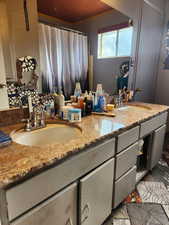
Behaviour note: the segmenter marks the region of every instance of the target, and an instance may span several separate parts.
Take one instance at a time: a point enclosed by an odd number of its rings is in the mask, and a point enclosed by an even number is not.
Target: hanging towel
[[[2,147],[7,145],[11,143],[12,141],[11,137],[3,132],[1,130],[0,133],[0,147]]]

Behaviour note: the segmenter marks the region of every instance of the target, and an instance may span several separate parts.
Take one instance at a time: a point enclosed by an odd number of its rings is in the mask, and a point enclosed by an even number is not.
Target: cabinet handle
[[[82,224],[87,220],[89,216],[90,210],[89,204],[86,204],[82,211],[82,213],[81,218],[82,216],[81,224]]]
[[[69,218],[66,223],[65,225],[73,225],[72,219],[70,218]]]

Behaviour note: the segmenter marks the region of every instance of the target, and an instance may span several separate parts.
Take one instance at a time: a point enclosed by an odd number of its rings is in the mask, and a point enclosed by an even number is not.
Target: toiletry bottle
[[[87,99],[86,98],[85,107],[85,115],[90,115],[92,113],[93,109],[93,101],[89,95]]]
[[[51,111],[50,109],[51,113],[51,118],[54,118],[55,116],[55,107],[54,102],[53,100],[50,104]]]
[[[101,96],[99,96],[98,103],[98,110],[99,112],[103,112],[105,108],[105,99],[103,95]]]
[[[87,98],[88,96],[88,91],[86,90],[84,94],[84,98]]]
[[[81,86],[79,82],[77,82],[76,85],[74,93],[74,96],[78,97],[81,96],[82,92],[81,90]]]
[[[59,108],[59,95],[56,93],[53,94],[54,101],[55,115],[58,114]]]
[[[61,108],[65,106],[65,98],[62,92],[60,92],[59,95],[59,112]]]

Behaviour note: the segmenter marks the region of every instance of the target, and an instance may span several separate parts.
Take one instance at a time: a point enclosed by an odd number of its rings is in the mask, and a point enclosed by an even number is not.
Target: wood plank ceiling
[[[41,13],[58,18],[67,22],[75,23],[88,18],[92,16],[95,16],[101,13],[111,10],[112,8],[98,0],[37,0],[38,4],[38,12]]]

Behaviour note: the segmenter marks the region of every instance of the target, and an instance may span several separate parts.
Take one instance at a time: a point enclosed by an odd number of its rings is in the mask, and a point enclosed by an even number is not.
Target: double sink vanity
[[[83,225],[102,225],[105,220],[109,217],[112,211],[134,190],[136,185],[145,175],[149,171],[156,165],[161,157],[166,129],[168,110],[167,106],[156,105],[150,104],[137,103],[115,110],[116,118],[93,115],[83,118],[82,122],[73,126],[64,122],[50,121],[46,128],[26,133],[22,130],[23,124],[19,124],[2,128],[6,132],[11,133],[14,142],[0,151],[0,161],[2,162],[0,166],[0,215],[1,225]],[[139,154],[141,141],[143,144],[143,154],[142,167],[139,172],[137,158]]]

